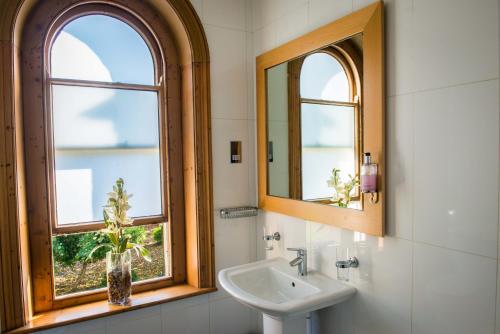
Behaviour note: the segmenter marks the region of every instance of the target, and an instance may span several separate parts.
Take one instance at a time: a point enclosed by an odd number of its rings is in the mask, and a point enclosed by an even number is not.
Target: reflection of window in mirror
[[[334,190],[328,186],[327,182],[334,168],[339,169],[341,180],[349,180],[349,175],[354,176],[359,174],[360,138],[359,134],[361,95],[359,64],[361,60],[356,48],[350,40],[317,51],[288,63],[289,145],[289,191],[292,198],[331,204]],[[352,192],[352,207],[359,206],[359,189]]]

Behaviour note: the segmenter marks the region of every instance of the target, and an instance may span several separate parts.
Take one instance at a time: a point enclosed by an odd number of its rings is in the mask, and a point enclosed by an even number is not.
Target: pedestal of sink
[[[263,334],[320,334],[318,326],[317,317],[316,312],[310,312],[310,313],[302,315],[292,317],[282,318],[277,318],[264,314],[263,315]]]
[[[276,319],[265,314],[263,314],[263,333],[266,334],[284,334],[283,327],[283,321],[281,320]]]

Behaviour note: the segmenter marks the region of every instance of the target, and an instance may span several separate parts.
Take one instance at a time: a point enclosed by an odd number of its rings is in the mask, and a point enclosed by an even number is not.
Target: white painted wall
[[[250,218],[231,220],[222,220],[218,218],[218,208],[242,205],[255,205],[256,192],[254,159],[255,155],[254,134],[255,123],[252,110],[252,73],[249,64],[251,58],[251,22],[247,14],[251,13],[247,0],[194,0],[193,3],[203,23],[208,40],[211,54],[212,102],[212,128],[214,185],[215,248],[216,269],[254,261],[256,257],[256,218]],[[254,333],[258,331],[257,313],[237,302],[222,290],[218,292],[101,319],[41,332],[45,334],[161,334],[233,334]],[[242,140],[243,164],[229,164],[230,140]]]
[[[311,268],[334,277],[335,246],[340,245],[352,248],[360,258],[360,268],[351,272],[351,283],[360,291],[351,301],[322,311],[319,315],[320,333],[351,334],[467,334],[500,333],[500,300],[496,295],[498,282],[499,170],[499,4],[497,0],[386,0],[385,5],[386,23],[388,196],[387,207],[388,237],[379,238],[272,213],[263,213],[259,218],[257,231],[264,225],[272,232],[279,231],[283,237],[272,253],[265,254],[258,240],[258,257],[294,256],[283,250],[287,247],[308,247]],[[369,4],[373,0],[254,0],[252,4],[254,56]]]

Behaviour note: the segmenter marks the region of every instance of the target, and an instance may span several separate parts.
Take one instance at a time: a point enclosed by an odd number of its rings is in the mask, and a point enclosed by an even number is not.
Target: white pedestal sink
[[[264,334],[283,334],[283,320],[289,317],[314,311],[342,302],[348,299],[356,292],[355,288],[316,272],[309,272],[307,276],[299,276],[296,268],[291,268],[286,259],[276,258],[251,263],[221,270],[218,276],[220,283],[225,290],[240,302],[257,310],[264,314]]]

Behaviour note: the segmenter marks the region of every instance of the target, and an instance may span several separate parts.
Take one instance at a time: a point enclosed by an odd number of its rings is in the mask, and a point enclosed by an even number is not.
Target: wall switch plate
[[[230,162],[233,163],[241,163],[242,161],[242,154],[241,141],[231,141],[230,144]]]

